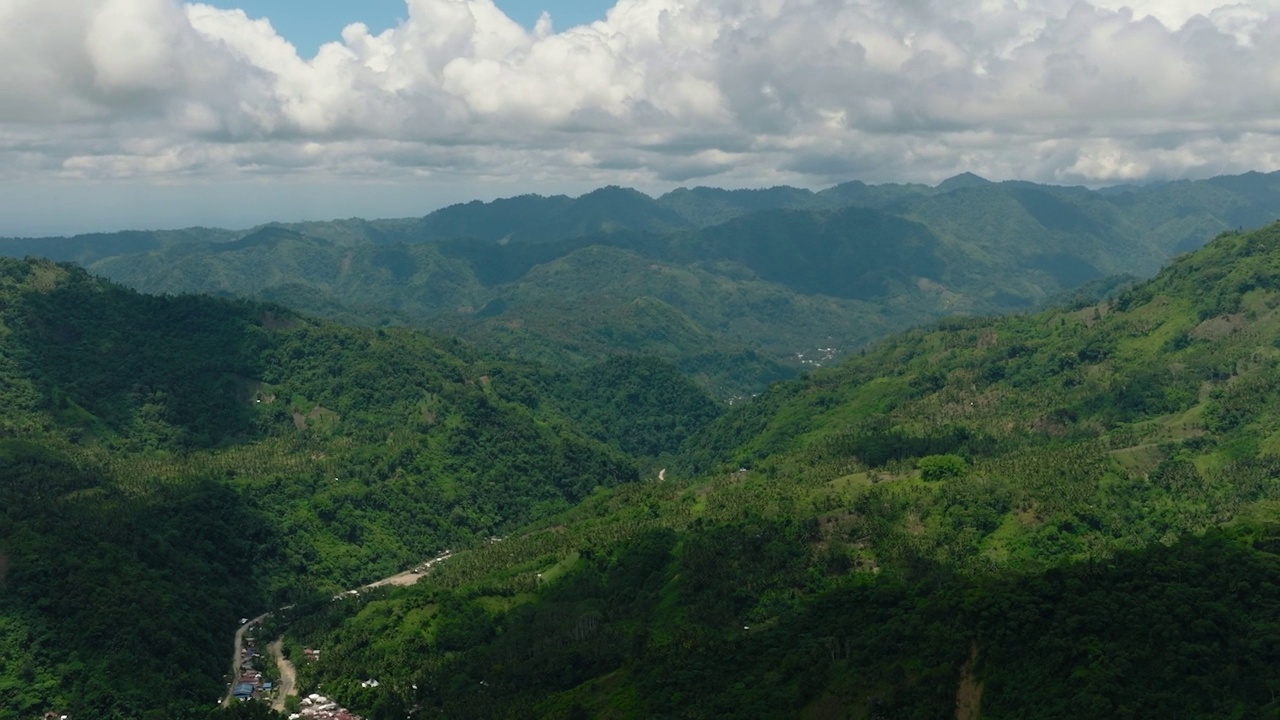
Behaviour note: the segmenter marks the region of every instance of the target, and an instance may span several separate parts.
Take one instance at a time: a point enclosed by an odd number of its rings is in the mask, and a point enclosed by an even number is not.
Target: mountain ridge
[[[340,653],[342,663],[317,662],[312,677],[381,719],[413,707],[444,718],[463,706],[489,718],[525,713],[556,719],[598,714],[622,718],[790,713],[842,717],[937,717],[952,714],[966,695],[974,717],[1078,717],[1082,707],[1101,717],[1154,711],[1172,717],[1266,716],[1277,676],[1262,638],[1280,632],[1273,579],[1280,576],[1280,395],[1280,223],[1247,233],[1228,232],[1108,301],[1004,318],[951,318],[884,340],[861,355],[781,384],[714,421],[659,480],[594,495],[579,507],[526,528],[500,545],[461,552],[413,589],[391,592],[342,608],[307,611],[292,621],[290,641]],[[409,690],[363,694],[350,669],[356,666]],[[404,608],[427,606],[439,613],[428,627],[396,623]],[[358,640],[374,624],[381,628],[382,646],[366,649]],[[411,644],[422,654],[406,665],[396,649]]]
[[[612,355],[654,347],[655,325],[628,303],[648,297],[672,304],[672,312],[695,319],[697,329],[661,351],[662,356],[691,371],[725,400],[755,394],[783,368],[793,373],[860,349],[876,338],[952,313],[1024,312],[1117,274],[1152,274],[1165,260],[1246,218],[1280,211],[1280,179],[1262,174],[1112,193],[1020,182],[985,183],[963,176],[947,186],[846,184],[817,193],[795,189],[674,191],[656,199],[623,187],[604,188],[577,198],[531,196],[454,206],[418,220],[267,226],[237,240],[179,244],[96,260],[91,269],[148,292],[205,292],[280,301],[315,315],[375,326],[406,324],[454,333],[519,357],[555,362],[597,362]],[[618,249],[648,259],[648,266],[620,253],[614,268],[577,264],[573,255],[592,246]],[[616,277],[613,290],[628,294],[618,302],[588,292],[605,275]],[[558,282],[539,293],[529,280],[541,268],[559,268]],[[672,295],[662,273],[683,273],[687,287]],[[762,354],[773,370],[745,359],[748,350]],[[754,325],[743,322],[739,306],[753,306]],[[602,342],[607,334],[636,340],[633,344]],[[822,313],[800,321],[801,308],[820,308]]]

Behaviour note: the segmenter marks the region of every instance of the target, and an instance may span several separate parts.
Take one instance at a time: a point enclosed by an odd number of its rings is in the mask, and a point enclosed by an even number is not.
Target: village
[[[262,656],[258,647],[257,638],[264,616],[253,620],[242,619],[242,628],[237,634],[238,656],[234,674],[228,684],[230,688],[226,702],[256,700],[266,702],[272,701],[279,690],[272,682],[264,680]]]
[[[252,620],[244,619],[242,623],[242,632],[238,634],[241,644],[238,656],[237,673],[232,682],[228,682],[231,688],[226,702],[243,702],[254,701],[268,703],[277,711],[283,711],[288,697],[294,690],[294,669],[280,652],[279,643],[273,643],[272,650],[265,655],[260,649],[258,641],[266,615]],[[324,695],[312,693],[298,702],[298,710],[290,715],[291,720],[306,718],[316,720],[365,720]],[[275,661],[283,682],[277,683],[265,679],[264,671],[267,663]],[[304,661],[317,662],[321,654],[319,650],[307,647],[304,651]]]
[[[283,654],[282,638],[263,647],[260,642],[264,624],[272,613],[265,613],[255,618],[242,618],[236,633],[232,669],[226,680],[227,693],[219,704],[254,701],[268,703],[277,711],[285,711],[288,698],[298,692],[295,667]],[[309,719],[320,720],[365,720],[324,695],[313,693],[299,700],[296,711],[289,716],[293,720]],[[407,571],[334,596],[334,601],[357,597],[364,591],[386,586],[406,586],[414,584],[437,565],[449,559],[453,553],[446,549],[431,559],[415,566]],[[303,661],[310,664],[320,660],[321,650],[306,647],[303,652]],[[279,677],[279,682],[267,679],[267,669],[273,666],[277,672],[270,674]],[[364,687],[378,687],[376,679],[363,682]],[[504,540],[496,537],[489,539],[491,543]]]

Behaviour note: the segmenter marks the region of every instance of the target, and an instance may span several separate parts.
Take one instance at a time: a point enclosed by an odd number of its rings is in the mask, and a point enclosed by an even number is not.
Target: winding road
[[[403,572],[335,596],[335,600],[349,594],[356,594],[360,591],[385,586],[410,586],[415,584],[425,576],[433,566],[449,559],[453,553],[445,552],[409,571]],[[279,711],[283,711],[286,698],[296,692],[296,667],[282,656],[282,638],[267,646],[280,671],[281,681],[273,708]],[[240,675],[239,670],[244,643],[244,638],[249,628],[262,622],[273,613],[267,612],[242,624],[236,631],[231,666],[231,682],[221,704],[228,707],[233,701],[232,693]]]

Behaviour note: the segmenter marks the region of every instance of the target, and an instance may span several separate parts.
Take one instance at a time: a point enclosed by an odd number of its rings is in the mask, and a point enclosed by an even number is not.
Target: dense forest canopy
[[[172,718],[217,696],[228,629],[241,614],[348,588],[389,574],[451,546],[506,532],[523,522],[570,507],[600,487],[636,481],[638,458],[673,452],[682,437],[714,420],[720,409],[699,389],[662,362],[619,359],[574,376],[486,356],[464,346],[402,329],[352,329],[302,318],[281,307],[192,296],[149,297],[94,278],[80,269],[44,262],[0,260],[0,390],[5,410],[0,420],[2,612],[3,664],[0,705],[24,716],[42,708],[63,708],[81,716],[135,718],[157,698]],[[686,416],[681,425],[667,427],[660,408],[678,409]],[[619,394],[608,398],[592,391],[606,381]]]
[[[494,546],[458,555],[417,586],[346,604],[310,608],[292,621],[290,641],[336,651],[305,669],[312,681],[337,688],[371,718],[392,718],[410,709],[426,716],[518,717],[529,707],[546,717],[763,716],[933,718],[968,708],[971,717],[1221,717],[1275,716],[1272,637],[1280,626],[1280,607],[1270,595],[1274,583],[1280,462],[1274,454],[1280,427],[1271,378],[1280,330],[1280,224],[1259,231],[1227,234],[1110,301],[1009,318],[949,320],[893,338],[838,367],[775,386],[755,402],[730,410],[688,443],[666,480],[617,488]],[[373,693],[351,682],[361,672],[381,677],[386,689]],[[363,643],[374,627],[380,642]]]
[[[1102,192],[957,178],[938,187],[846,185],[825,192],[684,190],[656,199],[615,187],[576,199],[531,197],[454,207],[420,220],[330,223],[55,241],[50,245],[101,272],[129,273],[151,296],[49,260],[0,260],[0,715],[192,719],[272,716],[257,702],[214,712],[237,619],[269,610],[306,692],[319,688],[366,717],[943,717],[1277,717],[1280,538],[1280,224],[1248,232],[1222,229],[1271,214],[1273,175]],[[442,555],[417,584],[334,596]],[[1149,271],[1213,233],[1145,282],[1112,280],[1118,270]],[[938,315],[1016,309],[1007,317]],[[181,294],[199,289],[246,299]],[[1054,295],[1059,306],[1027,312]]]

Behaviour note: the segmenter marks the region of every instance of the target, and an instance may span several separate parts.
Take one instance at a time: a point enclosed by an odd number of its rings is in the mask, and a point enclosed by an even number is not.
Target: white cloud
[[[964,170],[1000,176],[1086,183],[1278,168],[1280,139],[1280,1],[1185,0],[620,0],[603,21],[554,33],[546,18],[531,32],[506,17],[490,0],[407,0],[407,21],[377,36],[357,23],[307,61],[264,18],[173,0],[0,0],[0,171],[12,178],[122,178],[163,182],[217,182],[264,176],[395,179],[426,175],[523,179],[531,185],[592,181],[659,185],[679,182],[823,184],[847,178],[930,180]]]

